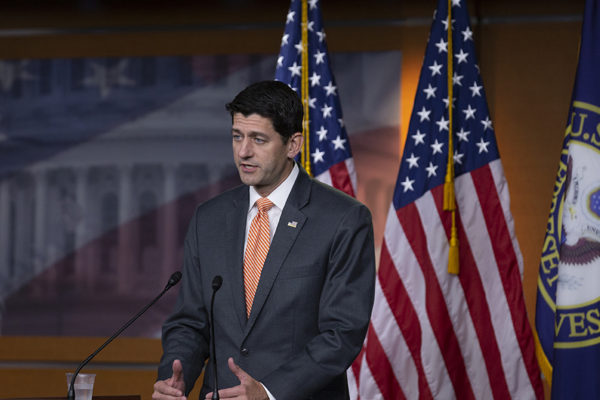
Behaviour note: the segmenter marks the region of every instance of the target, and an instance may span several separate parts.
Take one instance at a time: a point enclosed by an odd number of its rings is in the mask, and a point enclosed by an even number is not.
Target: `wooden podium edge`
[[[40,336],[0,336],[0,363],[33,362],[79,363],[83,360],[104,342],[107,338],[97,337],[62,337]],[[139,364],[157,364],[160,359],[162,352],[161,344],[159,339],[138,338],[124,338],[116,338],[112,343],[100,352],[93,362]]]

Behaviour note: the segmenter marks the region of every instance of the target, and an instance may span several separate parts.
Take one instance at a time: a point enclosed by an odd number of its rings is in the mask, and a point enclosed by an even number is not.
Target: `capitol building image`
[[[269,77],[273,60],[237,59],[236,71],[211,84],[201,84],[191,79],[164,95],[160,78],[173,80],[167,73],[160,74],[160,68],[169,71],[183,63],[189,68],[206,69],[203,58],[175,59],[167,57],[156,61],[156,77],[152,88],[138,88],[141,94],[130,93],[138,84],[131,71],[145,59],[119,60],[110,63],[103,85],[83,90],[69,90],[57,71],[51,73],[53,91],[68,91],[59,97],[63,103],[46,110],[43,103],[49,95],[42,92],[43,79],[22,79],[20,93],[11,105],[16,111],[3,120],[7,132],[0,141],[0,151],[7,156],[0,180],[0,326],[2,334],[101,334],[117,326],[161,290],[173,271],[181,269],[183,239],[195,207],[204,200],[240,183],[231,156],[230,117],[223,106],[248,82]],[[156,320],[162,320],[172,305],[172,298],[157,307]],[[75,67],[73,60],[54,60],[54,67]],[[43,71],[39,61],[27,63],[27,70]],[[131,328],[134,334],[148,328],[142,322]],[[107,310],[82,323],[91,314],[85,310]],[[88,70],[95,71],[97,63],[89,61]],[[210,68],[223,67],[214,60]]]

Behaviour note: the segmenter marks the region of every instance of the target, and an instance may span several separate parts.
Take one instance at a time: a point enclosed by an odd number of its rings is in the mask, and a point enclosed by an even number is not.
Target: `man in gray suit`
[[[251,85],[238,94],[226,107],[232,116],[233,155],[243,186],[228,191],[200,205],[193,216],[185,241],[182,285],[174,312],[163,325],[163,351],[153,395],[154,400],[182,398],[189,393],[211,353],[209,312],[213,278],[219,274],[223,279],[222,287],[216,295],[214,337],[219,368],[218,377],[220,399],[348,399],[348,392],[345,372],[360,351],[368,327],[373,301],[375,272],[374,249],[371,217],[367,208],[356,200],[311,178],[293,160],[302,148],[302,104],[296,93],[285,84],[275,81],[265,81]],[[208,363],[200,397],[212,398],[214,369]]]

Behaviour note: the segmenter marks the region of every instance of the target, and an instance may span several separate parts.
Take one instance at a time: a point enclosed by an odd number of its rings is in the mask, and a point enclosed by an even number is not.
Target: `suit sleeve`
[[[199,213],[197,209],[189,227],[184,244],[184,259],[182,283],[174,311],[165,322],[162,329],[162,337],[163,355],[159,364],[158,375],[159,380],[168,379],[172,374],[172,361],[178,359],[182,362],[186,391],[186,396],[192,389],[194,384],[201,372],[209,353],[209,323],[207,310],[203,298],[202,290],[203,286],[201,277],[197,245],[197,230]]]
[[[333,380],[344,374],[361,349],[367,330],[373,305],[375,272],[373,232],[370,213],[365,206],[357,204],[350,208],[341,220],[332,240],[326,276],[321,295],[318,320],[319,334],[309,341],[302,351],[261,381],[277,399],[288,399],[305,398],[320,390]]]

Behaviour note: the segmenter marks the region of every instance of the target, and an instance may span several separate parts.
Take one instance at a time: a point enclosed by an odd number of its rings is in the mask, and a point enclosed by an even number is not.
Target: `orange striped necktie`
[[[255,295],[258,285],[261,273],[270,245],[270,229],[268,213],[273,204],[268,198],[261,198],[256,201],[258,212],[251,222],[244,259],[244,276],[245,296],[247,315],[249,317]]]

